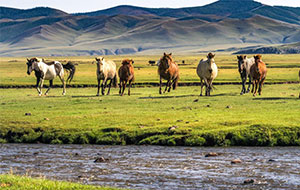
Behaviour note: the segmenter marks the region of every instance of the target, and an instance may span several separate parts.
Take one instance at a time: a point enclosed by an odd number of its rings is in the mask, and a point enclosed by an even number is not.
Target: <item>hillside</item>
[[[244,47],[250,46],[292,43],[300,42],[300,8],[282,7],[272,7],[250,0],[239,1],[235,0],[221,0],[214,3],[201,7],[174,9],[165,8],[161,9],[156,9],[128,6],[120,6],[100,11],[76,14],[69,14],[59,10],[48,8],[37,8],[24,10],[0,7],[0,56],[67,55],[99,55],[106,54],[159,53],[163,51],[172,51],[182,53],[193,53],[220,49]]]
[[[300,42],[296,43],[277,46],[262,47],[256,48],[252,48],[235,52],[235,54],[300,54]]]

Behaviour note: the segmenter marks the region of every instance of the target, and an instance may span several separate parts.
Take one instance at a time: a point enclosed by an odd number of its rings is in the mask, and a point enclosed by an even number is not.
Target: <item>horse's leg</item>
[[[131,83],[132,85],[132,80],[129,80],[128,95],[129,97],[131,93],[130,94]]]
[[[107,94],[108,96],[110,93],[110,91],[113,79],[110,79],[109,88]]]
[[[256,96],[258,85],[258,80],[255,80],[255,88],[253,96]]]
[[[101,79],[97,79],[98,84],[97,87],[97,92],[96,96],[99,96],[100,86]]]
[[[66,84],[64,79],[65,78],[59,75],[59,77],[63,85],[63,91],[62,95],[65,95],[66,93]]]
[[[204,78],[204,81],[206,89],[205,96],[208,96],[208,89],[209,87],[207,79]]]
[[[122,85],[123,87],[121,96],[125,95],[124,94],[125,89],[127,84],[127,80],[125,80],[125,82],[124,80]]]
[[[119,88],[119,95],[121,95],[122,82],[120,78],[119,86],[120,90]]]
[[[200,84],[201,82],[200,86],[201,84],[201,89],[200,96],[202,96],[203,86],[203,81],[200,77]]]
[[[262,89],[262,87],[264,83],[265,78],[261,79],[261,80],[259,84],[259,88],[258,91],[259,95],[261,95]]]
[[[39,86],[40,92],[39,96],[43,95],[42,94],[42,90],[44,81],[44,79],[41,79],[40,85]]]
[[[255,85],[255,80],[253,78],[252,84],[252,88],[251,93],[255,92],[254,91]]]
[[[212,95],[210,93],[212,89],[212,80],[209,80],[208,83],[209,84],[208,91],[208,96]]]
[[[242,81],[242,90],[240,94],[241,95],[242,95],[246,92],[245,83],[246,85],[247,75],[246,77],[242,76],[241,75]]]
[[[159,90],[159,94],[162,94],[162,88],[161,90],[162,86],[162,77],[160,76]]]
[[[166,86],[164,92],[165,93],[166,92],[170,82],[170,80],[168,80],[166,84]]]
[[[246,93],[249,93],[250,92],[250,88],[252,83],[250,75],[248,75],[249,81],[248,89],[247,89]],[[247,78],[246,77],[246,79],[247,79]]]
[[[46,92],[45,91],[45,95],[48,95],[48,91],[49,93],[51,86],[52,88],[53,82],[53,80],[49,80],[49,86]]]
[[[102,82],[101,86],[102,88],[101,92],[103,96],[105,94],[105,90],[107,83],[107,78],[105,78]]]
[[[41,95],[41,90],[39,88],[40,78],[37,78],[36,84],[36,88],[39,94],[40,97]]]

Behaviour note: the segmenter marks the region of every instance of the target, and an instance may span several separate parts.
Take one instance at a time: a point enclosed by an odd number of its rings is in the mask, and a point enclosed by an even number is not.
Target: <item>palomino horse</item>
[[[115,88],[117,85],[117,80],[116,65],[113,61],[109,60],[106,60],[102,57],[97,57],[99,58],[95,58],[97,62],[97,73],[98,87],[97,96],[99,96],[100,82],[102,80],[101,88],[103,89],[101,91],[103,96],[105,93],[105,89],[107,85],[107,81],[110,80],[109,87],[107,94],[108,95],[109,95],[112,83]]]
[[[255,63],[255,61],[254,57],[248,59],[246,55],[239,55],[241,56],[237,56],[238,62],[238,68],[242,81],[242,89],[240,94],[242,95],[250,92],[250,88],[252,83],[251,84],[250,70],[251,66]],[[247,78],[249,78],[249,84],[246,92],[246,87]]]
[[[122,97],[123,96],[125,88],[126,88],[127,82],[129,82],[128,93],[129,97],[130,95],[130,91],[131,85],[134,80],[134,69],[133,65],[134,61],[131,59],[126,59],[122,61],[122,65],[119,69],[118,72],[120,80],[120,88],[119,93]]]
[[[173,86],[173,90],[175,90],[178,84],[179,76],[179,69],[178,65],[174,62],[172,57],[172,53],[168,54],[164,53],[163,57],[159,60],[158,69],[158,73],[160,76],[160,81],[159,94],[162,94],[162,89],[161,91],[162,85],[162,79],[163,79],[167,80],[166,89],[165,87],[164,94],[167,90],[168,87],[168,92],[170,92],[171,88],[171,86]]]
[[[209,53],[206,60],[201,59],[197,67],[197,74],[200,78],[201,86],[201,91],[200,96],[202,96],[203,86],[203,80],[206,87],[206,91],[205,95],[208,96],[210,96],[210,92],[212,89],[212,84],[213,80],[217,77],[218,71],[217,65],[216,65],[214,60],[215,54]]]
[[[27,59],[27,74],[30,75],[32,71],[35,71],[35,75],[37,79],[36,86],[38,92],[40,97],[42,94],[42,89],[44,81],[45,80],[49,80],[49,84],[50,84],[45,94],[46,96],[53,84],[53,79],[58,76],[62,82],[63,84],[63,93],[61,94],[65,95],[66,91],[66,83],[64,79],[64,69],[70,70],[70,74],[67,80],[67,82],[72,80],[75,73],[75,65],[70,62],[64,65],[57,61],[50,62],[46,62],[42,59],[38,58],[34,57],[36,58]]]
[[[261,55],[256,55],[254,56],[255,62],[256,63],[252,65],[250,69],[250,75],[253,83],[252,90],[253,96],[256,96],[257,89],[258,87],[258,91],[259,95],[261,95],[262,87],[264,83],[266,77],[267,71],[266,65],[261,59]],[[255,87],[255,91],[254,89]]]

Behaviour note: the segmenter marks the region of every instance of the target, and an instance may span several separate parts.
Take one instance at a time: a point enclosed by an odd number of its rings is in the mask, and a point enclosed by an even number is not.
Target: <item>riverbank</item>
[[[286,84],[284,85],[265,85],[263,89],[263,95],[259,97],[254,97],[250,94],[239,96],[240,86],[232,85],[218,86],[212,93],[212,97],[199,97],[200,87],[180,87],[175,91],[162,95],[158,95],[158,88],[132,88],[132,96],[119,97],[117,89],[112,89],[112,95],[95,97],[96,89],[92,88],[77,89],[69,88],[66,96],[61,96],[61,89],[52,89],[49,96],[38,97],[35,89],[2,89],[0,97],[1,110],[0,123],[0,143],[35,143],[58,144],[91,144],[114,145],[142,145],[197,146],[300,146],[300,132],[299,103],[298,94],[300,90],[298,84]]]
[[[118,188],[106,187],[99,187],[88,185],[84,185],[77,183],[76,183],[57,181],[48,180],[44,178],[33,178],[26,176],[21,176],[9,174],[1,174],[0,177],[0,189],[19,190],[33,190],[31,189],[40,190],[45,190],[43,189],[52,190],[71,190],[69,189],[76,190],[118,190]]]

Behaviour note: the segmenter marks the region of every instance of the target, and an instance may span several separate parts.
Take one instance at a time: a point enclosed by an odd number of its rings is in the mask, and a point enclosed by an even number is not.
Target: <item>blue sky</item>
[[[19,8],[26,9],[35,7],[40,6],[45,6],[54,8],[62,10],[69,13],[86,12],[105,9],[119,5],[132,5],[137,6],[158,8],[159,7],[168,7],[172,8],[185,7],[200,6],[211,3],[217,0],[77,0],[18,0],[0,0],[0,6]],[[300,0],[255,0],[264,4],[273,5],[279,5],[296,7],[300,7]]]

